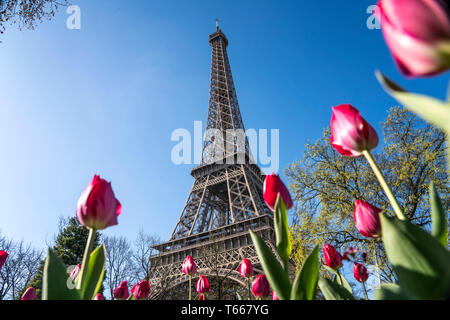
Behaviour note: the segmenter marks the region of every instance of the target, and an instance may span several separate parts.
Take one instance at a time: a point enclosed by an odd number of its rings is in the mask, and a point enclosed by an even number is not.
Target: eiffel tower
[[[197,265],[198,273],[203,275],[225,277],[246,286],[246,282],[238,272],[238,266],[244,257],[252,262],[256,274],[263,273],[248,230],[251,229],[266,241],[275,253],[275,239],[272,213],[263,201],[263,184],[265,176],[252,158],[247,138],[243,135],[244,129],[227,53],[228,39],[221,30],[216,19],[216,31],[208,37],[212,49],[209,107],[201,161],[199,166],[193,169],[191,173],[195,180],[179,219],[168,242],[153,246],[159,253],[150,257],[151,269],[149,280],[152,288],[151,298],[156,299],[160,298],[164,292],[188,281],[188,277],[180,271],[186,255],[192,255]]]

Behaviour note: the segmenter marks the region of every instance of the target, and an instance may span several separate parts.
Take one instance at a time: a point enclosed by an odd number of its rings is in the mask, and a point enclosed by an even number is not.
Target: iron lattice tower
[[[158,298],[162,292],[188,281],[188,277],[181,272],[182,263],[187,255],[194,256],[199,274],[225,276],[246,286],[245,281],[238,272],[238,266],[244,257],[251,260],[256,273],[263,273],[248,231],[250,228],[262,237],[275,253],[272,213],[265,204],[263,198],[263,183],[265,176],[253,160],[247,139],[243,134],[244,128],[227,53],[228,40],[217,24],[215,32],[209,36],[209,42],[212,48],[211,65],[210,94],[207,121],[201,162],[199,166],[192,170],[191,174],[195,179],[187,200],[169,241],[153,247],[160,253],[150,257],[151,267],[150,281],[152,288],[152,298]],[[213,271],[208,255],[215,254]]]

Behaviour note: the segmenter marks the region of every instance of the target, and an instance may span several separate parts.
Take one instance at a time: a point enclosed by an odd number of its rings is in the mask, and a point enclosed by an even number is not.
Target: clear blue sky
[[[0,228],[7,236],[31,242],[38,248],[44,248],[56,232],[58,216],[73,216],[81,192],[96,173],[110,181],[123,209],[118,225],[105,230],[105,235],[124,235],[133,240],[140,228],[168,239],[182,209],[193,181],[189,165],[176,166],[170,161],[171,149],[176,144],[169,139],[172,131],[178,128],[192,129],[195,119],[205,122],[208,103],[210,56],[208,37],[215,29],[215,18],[219,18],[230,43],[228,50],[242,114],[246,128],[280,129],[280,172],[290,163],[301,158],[305,143],[319,138],[331,118],[331,106],[346,103],[354,104],[378,130],[388,108],[396,103],[379,87],[373,71],[379,69],[409,89],[444,98],[448,75],[426,80],[406,80],[395,68],[379,30],[368,30],[366,8],[375,1],[142,1],[81,0],[72,2],[81,8],[81,30],[66,29],[67,13],[61,9],[53,20],[40,25],[33,31],[8,27],[0,47]]]

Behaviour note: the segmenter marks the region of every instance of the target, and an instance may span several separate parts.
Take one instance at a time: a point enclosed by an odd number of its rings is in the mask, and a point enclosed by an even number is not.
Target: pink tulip
[[[279,299],[275,291],[273,291],[272,294],[272,300],[279,300]]]
[[[35,289],[33,287],[29,287],[22,296],[21,299],[22,300],[36,300],[36,298],[37,298]]]
[[[206,295],[204,294],[200,294],[199,296],[199,300],[208,300]]]
[[[448,5],[444,1],[436,0],[382,0],[378,3],[379,13],[379,17],[384,37],[398,67],[407,76],[416,77],[433,75],[444,71],[450,68],[450,11]]]
[[[360,264],[355,262],[353,268],[353,273],[356,280],[360,282],[366,282],[369,276],[368,272],[366,268],[363,264]]]
[[[2,250],[0,250],[0,270],[4,264],[5,263],[8,256],[8,253],[6,251]]]
[[[189,255],[185,258],[185,259],[182,266],[182,272],[186,274],[187,275],[192,276],[196,274],[197,274],[196,264],[195,263],[193,258]]]
[[[264,274],[261,274],[257,275],[254,281],[253,281],[251,290],[254,296],[259,299],[259,298],[266,297],[270,296],[271,293],[270,286],[266,277]]]
[[[147,299],[150,294],[150,285],[148,281],[144,280],[143,280],[134,285],[131,291],[131,292],[136,300],[143,300]]]
[[[250,260],[244,258],[240,265],[239,270],[240,273],[242,277],[247,278],[249,278],[253,276],[253,268],[251,263]]]
[[[104,298],[102,294],[98,293],[94,298],[94,300],[104,300]]]
[[[377,133],[371,125],[363,118],[361,116],[359,111],[351,105],[347,104],[332,107],[333,112],[330,125],[331,125],[331,136],[330,140],[332,145],[341,155],[348,156],[357,157],[362,155],[362,151],[366,150],[369,151],[377,146],[379,141]]]
[[[70,277],[74,282],[81,270],[81,265],[79,264],[77,265],[76,265],[74,269],[70,272]]]
[[[356,200],[355,204],[354,217],[356,227],[363,236],[373,238],[378,238],[381,234],[381,224],[379,214],[382,210],[368,203],[361,200]]]
[[[119,286],[114,289],[113,294],[114,298],[118,300],[126,300],[128,299],[130,295],[128,287],[127,281],[123,281]]]
[[[293,207],[293,203],[289,191],[281,180],[278,175],[272,173],[271,175],[267,175],[264,182],[263,187],[263,197],[268,207],[273,211],[275,206],[278,195],[279,193],[281,196],[281,198],[286,208],[289,209]]]
[[[339,269],[343,266],[342,262],[342,258],[341,256],[332,245],[326,243],[323,247],[323,252],[325,260],[326,265],[331,268],[335,270]]]
[[[92,228],[97,230],[101,230],[114,225],[118,225],[117,217],[121,212],[122,208],[120,202],[116,199],[110,183],[101,178],[96,174],[91,182],[82,193],[78,201],[76,213],[80,223],[88,228]]]
[[[203,294],[208,293],[210,290],[210,285],[206,277],[207,276],[201,275],[200,276],[196,284],[196,288],[198,293]]]

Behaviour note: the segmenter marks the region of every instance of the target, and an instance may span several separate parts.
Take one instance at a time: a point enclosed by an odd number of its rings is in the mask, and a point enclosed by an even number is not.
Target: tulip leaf
[[[236,293],[237,300],[243,300],[242,296],[237,292]]]
[[[376,300],[408,300],[412,299],[416,300],[416,298],[415,298],[403,291],[401,287],[397,285],[390,283],[388,284],[383,284],[380,289],[377,289],[374,294],[375,301]]]
[[[382,238],[388,259],[392,265],[394,270],[398,277],[399,284],[405,292],[420,299],[438,299],[449,296],[450,290],[450,253],[437,239],[419,227],[408,222],[380,215],[382,227]]]
[[[376,76],[378,80],[386,91],[393,97],[407,108],[420,116],[427,121],[441,128],[450,132],[450,106],[446,104],[446,103],[435,98],[420,94],[410,93],[405,90],[388,78],[384,76],[381,72],[377,71]]]
[[[259,258],[265,274],[271,286],[275,291],[280,300],[288,300],[290,296],[291,286],[288,274],[282,267],[270,248],[267,245],[258,235],[251,230],[249,230],[251,237]]]
[[[352,294],[350,294],[348,290],[336,282],[330,280],[326,278],[320,278],[318,282],[319,286],[320,289],[326,300],[354,300],[354,298]]]
[[[280,192],[277,197],[276,203],[274,209],[274,226],[276,237],[276,243],[277,251],[284,264],[284,268],[288,271],[288,260],[291,253],[292,246],[290,241],[289,234],[288,219],[285,205],[281,197]]]
[[[92,300],[98,292],[102,284],[105,270],[105,262],[106,252],[104,244],[98,247],[90,253],[88,265],[86,271],[86,276],[83,283],[81,284],[80,293],[82,299],[87,300]]]
[[[70,278],[64,265],[51,249],[48,249],[48,252],[44,267],[43,273],[42,296],[42,300],[80,300],[80,296],[78,292],[74,285],[72,289],[68,284],[68,283],[72,284],[72,280]]]
[[[429,189],[429,196],[431,204],[432,231],[431,234],[445,247],[447,247],[448,235],[448,230],[447,215],[442,205],[442,203],[433,183],[431,181]]]
[[[327,271],[328,271],[334,274],[333,281],[342,286],[349,291],[350,294],[353,294],[352,289],[346,278],[341,275],[335,270],[331,268],[326,265],[323,265]],[[341,282],[342,279],[342,284]]]
[[[290,298],[292,300],[314,300],[316,296],[319,274],[319,250],[318,246],[316,246],[304,263],[301,270],[297,273],[296,277],[292,286]]]

